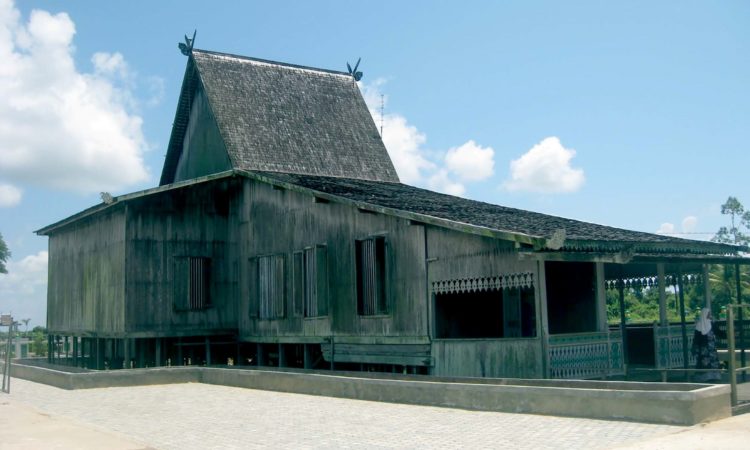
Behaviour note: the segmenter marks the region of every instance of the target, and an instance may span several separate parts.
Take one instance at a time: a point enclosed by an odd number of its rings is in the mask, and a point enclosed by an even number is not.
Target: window
[[[284,264],[284,255],[271,255],[257,258],[257,295],[260,319],[274,319],[284,317],[285,313]]]
[[[385,237],[378,236],[356,241],[356,266],[357,288],[357,299],[358,315],[375,315],[388,313],[386,289],[386,254]]]
[[[210,287],[210,283],[211,259],[202,257],[178,257],[175,261],[175,279],[174,305],[177,310],[200,310],[211,306]]]
[[[328,314],[327,289],[327,253],[325,245],[318,245],[294,253],[293,279],[294,299],[294,312],[296,316],[313,317],[324,316]]]

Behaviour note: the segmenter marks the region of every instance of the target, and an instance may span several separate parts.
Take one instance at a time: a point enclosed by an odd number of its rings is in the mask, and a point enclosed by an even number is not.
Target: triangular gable
[[[398,177],[356,83],[349,74],[198,50],[193,50],[188,63],[160,185],[180,180],[185,176],[196,176],[213,173],[200,170],[224,170],[221,161],[231,164],[234,169],[317,175],[380,181],[398,182]],[[185,143],[195,120],[202,120],[204,126],[198,127],[203,135],[211,134],[210,123],[214,121],[218,134],[213,141]],[[206,101],[202,115],[195,115],[201,109],[194,106],[204,92]],[[180,170],[194,166],[199,170]],[[182,147],[194,150],[185,152]]]

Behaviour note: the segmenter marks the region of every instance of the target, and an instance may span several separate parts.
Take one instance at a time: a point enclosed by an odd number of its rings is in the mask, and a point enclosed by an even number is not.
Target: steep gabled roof
[[[188,62],[160,185],[173,183],[189,116],[193,93],[199,86],[204,90],[234,169],[293,173],[398,182],[398,177],[355,81],[350,74],[194,49]]]

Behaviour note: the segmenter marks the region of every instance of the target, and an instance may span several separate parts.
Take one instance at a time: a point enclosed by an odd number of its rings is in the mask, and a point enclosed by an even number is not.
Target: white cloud
[[[658,234],[674,234],[675,230],[675,228],[674,224],[670,223],[662,223],[658,230],[655,232]]]
[[[133,110],[133,99],[126,61],[120,53],[98,53],[93,56],[94,72],[88,73],[78,72],[73,59],[75,25],[65,12],[53,15],[45,11],[33,10],[27,23],[22,23],[20,14],[9,0],[0,1],[0,92],[0,176],[12,182],[36,184],[82,192],[95,192],[118,189],[149,179],[143,159],[146,144],[141,130],[142,120]]]
[[[122,54],[118,52],[114,53],[98,52],[91,57],[92,62],[97,73],[111,76],[116,75],[122,77],[127,77],[129,72],[127,64]]]
[[[0,207],[10,207],[18,205],[20,203],[22,196],[22,191],[16,187],[12,185],[8,184],[0,184]]]
[[[697,217],[693,216],[686,216],[682,221],[682,232],[685,233],[691,233],[691,232],[695,231],[698,221]]]
[[[29,255],[17,262],[12,260],[7,263],[8,274],[0,274],[0,311],[7,313],[12,312],[17,320],[28,317],[33,319],[33,323],[37,325],[44,325],[46,314],[46,296],[48,255],[48,251],[41,251],[35,254]]]
[[[464,196],[466,192],[465,186],[458,182],[451,180],[446,169],[439,170],[430,177],[427,184],[430,189],[447,194],[458,196]]]
[[[585,182],[584,170],[571,167],[571,160],[576,154],[575,150],[565,148],[557,137],[547,137],[519,158],[510,162],[511,176],[504,184],[505,188],[512,191],[525,191],[545,193],[561,193],[577,191]]]
[[[387,102],[387,97],[381,93],[380,88],[386,81],[382,79],[378,79],[370,84],[359,83],[362,92],[371,114],[380,131],[381,123],[384,131],[382,136],[383,142],[392,160],[401,181],[410,184],[419,184],[425,181],[425,173],[435,169],[436,165],[427,159],[423,146],[426,141],[426,136],[399,114],[382,114],[381,106]]]
[[[469,141],[460,146],[449,149],[445,156],[446,167],[458,175],[461,179],[469,181],[478,181],[486,179],[490,177],[494,174],[494,150],[490,147],[481,147],[472,140]]]

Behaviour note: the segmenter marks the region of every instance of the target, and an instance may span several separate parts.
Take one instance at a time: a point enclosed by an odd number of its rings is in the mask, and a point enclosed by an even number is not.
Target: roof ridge
[[[352,76],[347,72],[301,65],[265,59],[215,51],[199,49],[192,49],[193,53],[201,53],[214,56],[227,57],[252,62],[256,62],[264,64],[286,67],[330,74],[346,76],[351,78]]]

